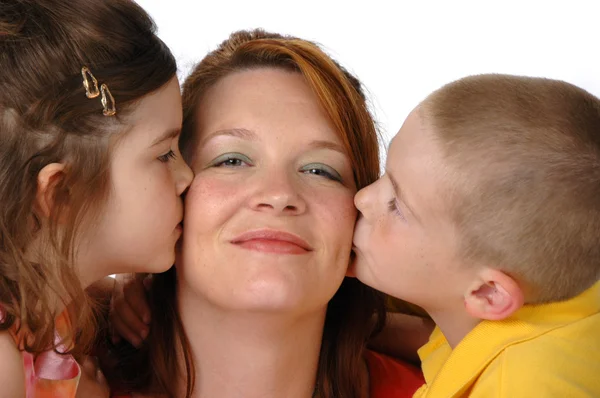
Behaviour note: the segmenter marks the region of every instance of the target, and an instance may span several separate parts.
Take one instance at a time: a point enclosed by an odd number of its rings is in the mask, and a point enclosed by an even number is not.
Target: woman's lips
[[[248,250],[261,251],[259,252],[282,254],[305,254],[313,250],[311,246],[303,239],[294,234],[283,231],[267,229],[260,229],[246,232],[231,240],[231,243]]]

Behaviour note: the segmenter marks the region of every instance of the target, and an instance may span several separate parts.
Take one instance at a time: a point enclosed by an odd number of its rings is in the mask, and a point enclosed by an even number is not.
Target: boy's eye
[[[158,160],[165,163],[176,158],[176,155],[174,151],[173,150],[169,150],[167,153],[158,157]]]
[[[388,210],[393,213],[403,218],[404,220],[404,216],[401,210],[398,205],[397,199],[394,198],[388,202]]]

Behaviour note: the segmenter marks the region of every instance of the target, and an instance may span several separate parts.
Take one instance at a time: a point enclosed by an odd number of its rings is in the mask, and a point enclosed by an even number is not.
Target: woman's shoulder
[[[393,398],[412,397],[413,393],[424,384],[424,379],[421,370],[417,367],[413,365],[370,350],[365,351],[365,358],[369,371],[370,393],[370,398]]]
[[[22,354],[19,350],[11,333],[3,330],[0,334],[0,359],[0,384],[2,387],[2,392],[3,396],[18,397],[25,397],[25,377]]]

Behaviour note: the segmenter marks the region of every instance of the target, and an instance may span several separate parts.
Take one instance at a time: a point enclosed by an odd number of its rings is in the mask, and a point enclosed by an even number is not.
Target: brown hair
[[[127,123],[124,119],[142,97],[158,89],[176,75],[176,63],[168,48],[156,36],[153,21],[138,5],[128,0],[3,0],[0,5],[0,165],[0,305],[5,315],[0,321],[0,331],[25,326],[29,332],[22,348],[34,353],[53,348],[56,312],[51,304],[58,299],[65,303],[78,303],[71,318],[72,333],[80,335],[74,353],[80,352],[93,337],[94,331],[86,296],[73,265],[76,248],[76,237],[84,222],[92,222],[109,193],[109,136],[124,130]],[[55,161],[65,164],[64,176],[54,188],[53,207],[48,221],[36,209],[37,176],[42,168]],[[86,99],[81,72],[83,66],[87,66],[101,83],[106,83],[116,102],[117,116],[104,116],[100,98]],[[33,262],[29,252],[31,242],[42,237],[48,240],[39,262]]]
[[[361,188],[376,180],[379,172],[378,135],[359,81],[335,62],[315,44],[301,39],[255,30],[235,32],[215,50],[205,57],[186,80],[183,87],[184,123],[180,144],[183,153],[189,158],[195,149],[197,108],[205,92],[218,81],[231,73],[258,68],[280,68],[302,74],[319,99],[322,106],[340,135],[351,160],[357,187]],[[319,397],[359,397],[365,386],[360,372],[364,345],[373,330],[381,327],[385,316],[382,296],[354,279],[347,278],[328,305],[317,379]],[[152,385],[153,391],[175,396],[178,389],[173,380],[186,380],[186,397],[190,397],[194,387],[194,366],[189,349],[189,342],[178,314],[176,295],[176,272],[174,268],[165,273],[154,277],[150,300],[153,316],[150,334],[138,365],[122,365],[136,372],[131,378],[133,387],[142,388]],[[178,352],[184,352],[186,369],[181,369]],[[146,374],[140,375],[140,364],[145,370]],[[374,328],[373,315],[378,319]]]
[[[534,303],[557,301],[575,296],[595,283],[600,278],[600,101],[584,90],[565,82],[547,79],[499,75],[482,75],[465,78],[447,85],[428,97],[422,105],[422,116],[440,143],[450,168],[457,179],[452,179],[451,213],[461,238],[462,253],[467,260],[496,267],[513,276],[524,288],[527,302]]]

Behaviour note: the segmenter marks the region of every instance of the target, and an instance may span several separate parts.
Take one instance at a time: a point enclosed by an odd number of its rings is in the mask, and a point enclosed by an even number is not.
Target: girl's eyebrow
[[[181,128],[174,128],[176,129],[171,129],[166,131],[154,140],[151,146],[150,145],[151,148],[156,146],[166,141],[171,140],[177,136],[181,133]]]

